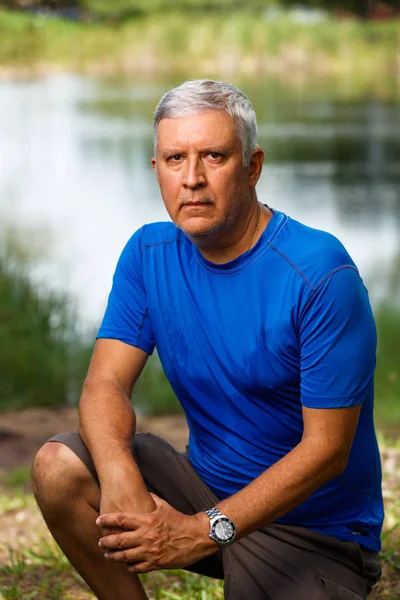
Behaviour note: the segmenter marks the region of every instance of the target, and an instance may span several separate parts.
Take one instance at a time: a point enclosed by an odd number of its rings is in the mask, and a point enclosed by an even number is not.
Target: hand
[[[116,494],[115,489],[111,492],[106,490],[102,492],[100,504],[100,515],[111,513],[120,513],[124,512],[135,513],[147,513],[152,511],[157,507],[149,492],[147,491],[143,494],[140,497],[137,492],[127,490],[123,488]]]
[[[107,551],[105,555],[107,560],[134,564],[126,565],[129,571],[137,573],[143,573],[166,568],[181,568],[191,564],[204,557],[214,553],[218,550],[217,544],[209,538],[209,518],[201,513],[191,516],[182,514],[156,495],[151,494],[156,506],[155,510],[150,513],[117,513],[103,514],[95,522],[103,528],[120,528],[122,532],[108,534],[100,539],[99,546]]]
[[[120,513],[126,511],[138,513],[148,513],[155,509],[155,502],[146,488],[142,494],[138,495],[138,490],[136,490],[136,495],[133,491],[129,492],[124,486],[117,487],[119,493],[115,493],[115,487],[111,487],[112,491],[104,484],[100,505],[100,515],[108,513]],[[125,531],[120,527],[108,527],[104,526],[101,530],[103,536],[107,536],[111,534],[117,534]],[[127,562],[126,566],[128,570],[131,565]]]

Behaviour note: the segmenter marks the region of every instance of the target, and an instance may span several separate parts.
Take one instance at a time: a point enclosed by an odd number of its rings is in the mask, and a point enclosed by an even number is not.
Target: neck
[[[204,258],[216,264],[223,264],[231,261],[247,251],[256,244],[266,227],[273,214],[271,210],[261,204],[255,199],[251,206],[246,219],[240,219],[239,227],[236,235],[230,235],[229,239],[220,233],[218,235],[218,244],[209,240],[196,238],[192,240],[199,249]]]

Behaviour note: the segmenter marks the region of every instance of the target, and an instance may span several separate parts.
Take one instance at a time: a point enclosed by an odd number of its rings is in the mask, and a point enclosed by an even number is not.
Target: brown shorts
[[[215,554],[192,565],[187,569],[204,575],[224,580],[224,595],[227,600],[365,600],[372,586],[379,578],[381,572],[379,555],[363,548],[355,541],[343,542],[332,536],[295,526],[272,524],[247,536]],[[215,495],[194,471],[187,456],[176,451],[168,442],[152,434],[139,434],[135,436],[133,453],[149,490],[163,498],[178,510],[186,514],[192,514],[212,507],[219,501]],[[78,432],[66,432],[53,437],[48,441],[58,441],[68,446],[84,463],[93,477],[98,482],[95,467],[87,448]]]

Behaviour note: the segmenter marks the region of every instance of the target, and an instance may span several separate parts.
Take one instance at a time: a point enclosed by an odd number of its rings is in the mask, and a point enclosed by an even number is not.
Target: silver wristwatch
[[[236,527],[232,520],[230,520],[227,516],[223,514],[216,507],[205,511],[210,520],[210,526],[209,537],[211,538],[221,545],[226,546],[232,544],[236,536]]]

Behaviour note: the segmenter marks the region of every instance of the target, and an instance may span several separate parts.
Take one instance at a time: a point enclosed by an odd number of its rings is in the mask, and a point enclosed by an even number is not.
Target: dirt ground
[[[78,431],[78,413],[76,408],[43,409],[35,408],[21,411],[16,411],[0,414],[0,470],[4,471],[10,468],[30,465],[36,452],[47,439],[56,434],[66,431]],[[143,432],[148,431],[162,436],[179,450],[184,450],[188,436],[187,424],[184,416],[170,416],[172,417],[150,418],[142,417],[138,419],[137,432]]]
[[[11,412],[0,415],[0,474],[5,473],[13,467],[30,466],[36,452],[48,438],[60,432],[78,430],[78,414],[75,408],[61,408],[59,409],[31,409],[15,412]],[[16,547],[29,545],[40,529],[46,535],[44,524],[37,508],[28,506],[21,510],[17,508],[0,516],[0,536],[5,533],[7,539],[18,541]],[[390,549],[386,554],[383,566],[383,576],[369,597],[369,600],[400,600],[400,539],[396,530]],[[138,418],[138,432],[149,431],[162,436],[180,450],[184,449],[187,442],[188,431],[185,419],[181,416],[158,418]],[[382,450],[382,458],[384,474],[384,493],[387,509],[398,506],[400,495],[400,449],[390,448]],[[75,598],[85,600],[93,596],[76,594]],[[4,553],[0,552],[0,560],[6,559]],[[397,508],[395,514],[398,521]]]

